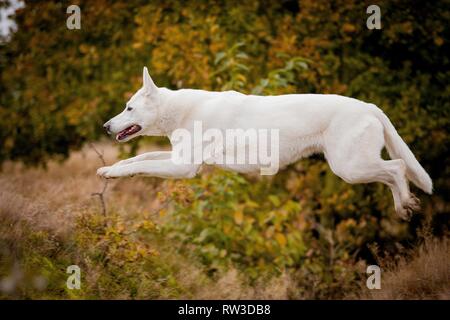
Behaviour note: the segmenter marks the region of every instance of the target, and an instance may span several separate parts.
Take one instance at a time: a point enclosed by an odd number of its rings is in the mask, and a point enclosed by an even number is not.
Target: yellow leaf
[[[437,46],[441,46],[444,42],[443,38],[439,37],[435,37],[437,38],[434,38],[434,41]]]
[[[352,24],[348,23],[344,23],[342,27],[342,29],[344,32],[351,33],[355,31],[356,29],[356,27]]]
[[[234,214],[234,220],[236,224],[241,225],[243,221],[244,216],[242,211],[236,211]]]
[[[287,241],[285,236],[281,233],[276,233],[275,236],[276,241],[278,242],[280,246],[284,247],[286,245]]]
[[[225,235],[229,235],[231,232],[232,225],[230,224],[225,224],[223,227],[223,231]]]

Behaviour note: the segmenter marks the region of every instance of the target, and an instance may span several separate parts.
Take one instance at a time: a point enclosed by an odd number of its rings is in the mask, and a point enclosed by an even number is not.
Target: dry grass
[[[19,163],[5,163],[0,178],[0,251],[25,241],[30,232],[37,233],[44,231],[52,238],[58,237],[63,243],[74,230],[77,217],[88,213],[101,211],[99,200],[91,194],[102,190],[103,181],[95,175],[96,169],[103,165],[92,147],[87,146],[80,151],[72,153],[69,159],[62,163],[52,161],[47,164],[47,168],[25,168]],[[155,281],[153,289],[158,292],[158,298],[215,299],[287,299],[287,276],[276,278],[268,283],[250,287],[239,273],[234,269],[211,280],[199,264],[179,254],[168,244],[160,243],[160,257],[170,268],[176,280],[176,288],[182,288],[181,294],[160,286]],[[108,212],[115,212],[125,220],[131,220],[138,215],[144,216],[160,205],[156,197],[157,190],[164,186],[164,180],[134,177],[128,179],[110,180],[105,196]],[[103,154],[108,165],[117,161],[117,149],[108,143],[95,145]],[[85,274],[85,280],[95,283],[103,271],[93,269]],[[129,294],[125,291],[112,296],[105,291],[101,297],[121,299],[130,298]],[[21,273],[16,263],[11,273]],[[16,294],[12,297],[21,298],[20,294]]]
[[[64,232],[70,225],[74,217],[87,209],[99,209],[98,199],[91,194],[102,190],[103,181],[95,175],[96,169],[102,165],[97,155],[93,150],[86,146],[82,151],[73,153],[67,161],[60,163],[53,161],[48,163],[47,169],[39,168],[24,168],[21,164],[11,163],[4,164],[2,173],[0,177],[0,209],[2,216],[7,214],[14,215],[16,219],[32,221],[36,228],[46,227],[57,233]],[[106,197],[109,209],[117,210],[126,215],[129,212],[142,212],[151,210],[155,203],[153,203],[155,189],[161,181],[154,179],[131,178],[133,179],[111,180],[106,193]],[[108,165],[117,161],[117,151],[111,145],[104,143],[97,146],[104,154],[105,159]]]
[[[441,240],[434,239],[428,236],[420,247],[410,252],[405,256],[400,257],[396,263],[388,263],[383,269],[381,280],[381,289],[377,290],[373,290],[363,289],[360,298],[365,299],[385,299],[392,300],[415,299],[450,299],[450,242],[448,238]]]
[[[207,287],[198,288],[195,295],[195,299],[212,299],[216,300],[237,299],[263,300],[266,299],[281,300],[288,299],[291,295],[291,290],[295,290],[292,285],[291,277],[286,274],[273,278],[266,282],[261,281],[255,285],[251,286],[247,283],[243,276],[235,269],[231,269],[215,281],[209,283]]]
[[[49,162],[47,170],[40,168],[27,168],[15,163],[6,163],[0,176],[0,257],[2,252],[2,242],[14,247],[14,243],[20,244],[26,237],[26,232],[39,232],[44,230],[53,237],[68,238],[75,227],[76,218],[90,212],[101,212],[98,199],[91,194],[102,189],[103,181],[94,174],[101,163],[95,152],[87,146],[79,152],[74,152],[68,160],[62,163]],[[137,297],[148,298],[227,299],[275,299],[302,298],[299,294],[298,282],[287,273],[249,286],[245,277],[236,269],[232,269],[211,279],[201,265],[189,257],[176,252],[173,244],[167,242],[158,244],[161,253],[159,259],[167,265],[176,282],[174,287],[160,285],[157,279],[149,287],[157,293],[150,296],[142,295]],[[450,241],[427,238],[422,246],[400,258],[395,265],[387,263],[383,264],[382,289],[369,291],[364,287],[349,298],[376,299],[450,299]],[[116,212],[125,220],[147,215],[160,205],[155,195],[159,189],[164,187],[164,180],[134,177],[129,179],[111,180],[106,193],[107,210]],[[106,143],[97,144],[97,148],[103,151],[107,165],[117,160],[116,148]],[[111,295],[102,288],[96,298],[130,298],[130,292],[124,291]],[[86,276],[87,281],[96,282],[103,270],[91,270]],[[147,286],[141,292],[149,291]]]

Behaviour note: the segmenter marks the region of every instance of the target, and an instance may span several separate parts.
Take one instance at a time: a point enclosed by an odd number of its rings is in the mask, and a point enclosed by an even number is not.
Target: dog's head
[[[115,134],[118,142],[124,142],[143,134],[153,126],[154,126],[158,118],[159,90],[154,83],[150,76],[146,67],[143,68],[143,87],[136,92],[126,104],[125,109],[119,114],[108,121],[103,125],[109,134]]]

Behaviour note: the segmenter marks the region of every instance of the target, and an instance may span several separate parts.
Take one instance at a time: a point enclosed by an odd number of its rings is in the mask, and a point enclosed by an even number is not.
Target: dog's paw
[[[104,166],[106,167],[102,167],[97,170],[97,175],[101,177],[107,178],[109,177],[108,172],[109,172],[111,167],[109,166]]]
[[[409,198],[403,203],[402,207],[397,210],[397,212],[401,219],[406,220],[404,221],[409,221],[413,215],[415,211],[419,211],[420,209],[420,201],[415,195],[411,193],[410,198]]]
[[[399,218],[405,221],[410,221],[413,214],[413,211],[409,209],[403,208],[402,209],[397,211],[397,216],[398,214]]]
[[[420,201],[415,195],[411,193],[410,197],[406,203],[405,202],[404,208],[411,211],[411,212],[415,211],[419,211],[421,207],[420,205]]]
[[[107,167],[102,167],[97,170],[97,175],[101,176],[101,177],[109,179],[122,177],[131,176],[128,172],[119,166],[118,167],[114,166],[105,166]]]

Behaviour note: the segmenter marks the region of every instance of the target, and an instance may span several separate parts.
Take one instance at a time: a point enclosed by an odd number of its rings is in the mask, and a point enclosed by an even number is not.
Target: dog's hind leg
[[[349,183],[362,183],[381,182],[389,186],[392,192],[394,200],[396,213],[403,219],[407,219],[413,211],[419,208],[417,199],[410,193],[408,182],[406,178],[406,165],[402,159],[390,160],[383,160],[380,155],[384,143],[383,126],[376,118],[366,117],[355,125],[349,126],[344,131],[342,123],[335,127],[330,127],[330,130],[324,134],[325,150],[325,155],[333,172],[345,181]],[[338,128],[342,131],[338,133],[333,131]]]

